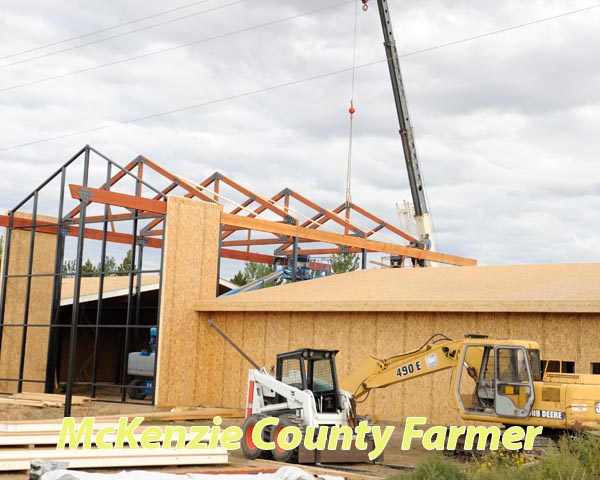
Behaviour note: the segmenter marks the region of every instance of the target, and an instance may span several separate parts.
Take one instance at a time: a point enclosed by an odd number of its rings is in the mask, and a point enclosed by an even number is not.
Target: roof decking
[[[566,264],[464,267],[458,268],[435,268],[371,269],[254,291],[203,302],[197,305],[197,311],[374,311],[399,311],[510,312],[576,312],[589,313],[600,312],[600,263],[590,264]]]

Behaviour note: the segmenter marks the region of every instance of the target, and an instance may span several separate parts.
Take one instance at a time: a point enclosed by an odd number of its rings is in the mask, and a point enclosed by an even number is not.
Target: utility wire
[[[79,45],[70,47],[44,54],[2,65],[0,65],[0,69],[52,56],[69,51],[104,42],[110,40],[127,36],[135,33],[171,23],[179,21],[225,8],[250,1],[251,0],[237,0],[237,1],[198,12],[179,17],[162,22],[150,25],[126,32],[101,39],[96,40]]]
[[[152,114],[106,125],[64,134],[6,147],[0,148],[0,152],[3,152],[15,149],[65,138],[71,137],[146,120],[204,107],[258,94],[296,85],[333,76],[352,71],[353,68],[366,68],[392,60],[387,58],[380,60],[374,61],[346,68],[311,76],[296,80],[242,93],[166,111]],[[403,58],[470,41],[547,21],[553,19],[595,8],[600,7],[600,4],[594,6],[518,25],[487,33],[418,50],[397,56]]]
[[[303,78],[284,83],[246,92],[183,107],[167,111],[152,114],[106,125],[55,136],[8,147],[0,148],[0,152],[6,151],[22,147],[29,146],[46,142],[75,136],[128,124],[190,110],[217,104],[257,94],[300,84],[306,82],[328,77],[351,71],[351,67]],[[361,66],[366,67],[388,61],[386,60],[379,60]]]
[[[353,2],[350,0],[335,5],[274,21],[223,34],[192,42],[151,52],[128,58],[58,75],[31,81],[0,89],[0,93],[28,86],[75,75],[143,58],[210,41],[241,33],[297,18],[304,15],[310,15],[331,8],[335,8]],[[547,21],[599,7],[599,4],[581,9],[568,12],[522,24],[451,42],[400,55],[399,58],[406,57],[474,40]],[[354,85],[354,73],[353,75],[353,87]]]
[[[0,93],[53,80],[59,79],[108,67],[160,54],[195,45],[200,44],[238,34],[281,23],[305,16],[319,13],[323,11],[332,9],[352,3],[353,0],[346,0],[346,1],[336,4],[284,18],[230,32],[175,46],[166,48],[127,58],[78,70],[27,82],[0,89]]]
[[[171,13],[180,10],[211,1],[213,0],[201,0],[175,8],[132,20],[119,24],[104,28],[91,32],[72,37],[51,43],[24,50],[0,57],[0,60],[10,58],[35,51],[69,42],[75,40],[88,37],[96,34],[105,32],[136,23]]]

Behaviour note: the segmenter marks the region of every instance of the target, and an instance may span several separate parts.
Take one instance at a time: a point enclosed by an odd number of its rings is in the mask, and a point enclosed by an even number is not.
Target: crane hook
[[[362,10],[366,12],[368,9],[368,1],[370,0],[362,0],[363,5],[362,6]]]

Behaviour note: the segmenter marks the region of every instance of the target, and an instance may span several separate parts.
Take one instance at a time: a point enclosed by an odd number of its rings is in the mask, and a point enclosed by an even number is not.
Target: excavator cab
[[[306,348],[290,352],[278,354],[277,359],[276,380],[302,390],[310,390],[313,394],[319,413],[334,413],[340,409],[339,398],[339,389],[335,363],[335,357],[339,350],[318,350]]]
[[[501,345],[472,344],[465,346],[462,355],[461,367],[457,381],[457,397],[463,413],[471,415],[483,415],[507,418],[525,418],[529,416],[534,400],[534,391],[533,380],[539,376],[539,351],[529,349],[524,346],[511,344]]]

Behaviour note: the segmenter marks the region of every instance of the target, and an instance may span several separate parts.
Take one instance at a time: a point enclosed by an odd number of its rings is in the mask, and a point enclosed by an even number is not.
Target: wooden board
[[[14,433],[0,433],[0,446],[5,447],[27,445],[57,445],[60,438],[60,431],[55,432],[36,432]],[[139,443],[142,437],[142,432],[145,427],[139,427],[133,435],[133,438]],[[182,427],[186,429],[185,442],[192,440],[197,434],[190,432],[189,427]],[[108,434],[103,437],[105,442],[115,443],[117,436],[116,434]],[[116,429],[118,424],[106,424],[102,427],[94,425],[94,431],[96,432],[103,428],[112,428]],[[205,442],[209,442],[210,436],[208,435],[199,441]],[[175,434],[174,441],[180,438]],[[0,458],[3,453],[3,449],[0,449]],[[92,444],[96,438],[92,435]],[[161,427],[164,431],[164,426]]]
[[[38,327],[29,327],[27,331],[24,377],[29,380],[45,380],[48,345],[49,329]],[[28,311],[28,324],[49,324],[51,315],[53,284],[54,280],[53,276],[31,278],[30,301]],[[18,378],[23,328],[4,326],[0,356],[0,378]],[[6,289],[4,322],[9,325],[23,324],[24,320],[27,278],[8,278]],[[36,232],[33,256],[32,274],[40,274],[53,275],[55,266],[56,243],[57,235]],[[28,273],[31,232],[24,230],[12,230],[11,239],[8,275],[24,275]],[[17,382],[0,380],[0,391],[8,392],[17,390]],[[32,391],[43,391],[44,383],[25,383],[26,388]],[[37,220],[55,222],[57,220],[50,217],[37,216]],[[19,218],[32,218],[29,214],[16,213]]]
[[[286,311],[321,312],[327,311],[400,312],[519,312],[600,313],[600,263],[590,264],[492,266],[451,268],[407,268],[371,269],[336,275],[330,277],[284,285],[279,287],[262,289],[204,301],[197,304],[197,310],[207,312],[215,311],[274,312]]]
[[[31,460],[42,458],[49,460],[67,461],[70,468],[95,468],[145,466],[180,465],[228,464],[228,452],[222,448],[206,450],[166,449],[154,449],[150,450],[138,449],[103,450],[98,449],[80,450],[34,449],[27,450],[7,449],[0,449],[0,471],[29,470]]]
[[[44,432],[61,432],[63,418],[59,420],[45,421],[30,421],[26,422],[22,421],[16,422],[8,422],[0,423],[0,435],[19,433],[30,434]],[[95,431],[108,427],[114,427],[118,426],[119,417],[104,418],[95,417],[94,428]]]
[[[274,363],[276,353],[303,347],[340,349],[337,358],[338,378],[344,378],[369,355],[384,358],[419,348],[431,335],[440,332],[456,339],[470,333],[485,334],[497,338],[529,339],[540,342],[543,359],[556,358],[575,361],[577,373],[589,373],[590,362],[600,362],[600,352],[597,348],[600,314],[459,312],[297,312],[285,310],[277,312],[213,312],[200,314],[199,323],[204,323],[210,318],[226,332],[260,364],[270,368]],[[373,391],[365,402],[358,405],[359,413],[373,415],[383,420],[404,421],[407,416],[426,416],[429,424],[456,425],[464,424],[453,407],[449,393],[452,372],[449,370]],[[207,336],[205,349],[210,348],[211,355],[227,358],[220,367],[215,363],[204,373],[203,384],[214,386],[209,394],[220,405],[232,407],[244,407],[249,365],[230,345],[220,343],[215,331],[212,337]]]
[[[155,404],[162,406],[191,406],[201,404],[202,393],[206,388],[203,378],[202,363],[212,355],[202,342],[203,328],[196,320],[194,305],[202,300],[215,297],[217,288],[218,253],[220,233],[219,223],[220,205],[178,197],[168,197],[163,267]]]

